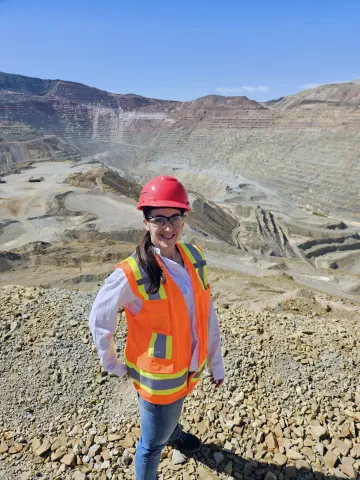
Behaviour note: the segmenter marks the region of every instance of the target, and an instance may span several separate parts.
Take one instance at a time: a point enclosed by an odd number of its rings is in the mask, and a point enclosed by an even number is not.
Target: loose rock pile
[[[160,466],[161,479],[240,479],[249,478],[271,480],[293,478],[320,479],[325,475],[341,478],[356,478],[360,469],[360,321],[316,314],[305,316],[267,311],[257,313],[220,304],[216,306],[219,317],[227,379],[222,389],[214,390],[206,376],[186,402],[182,419],[183,428],[200,436],[204,443],[200,453],[189,459],[168,448],[164,449]],[[119,379],[102,371],[88,331],[87,318],[95,295],[90,293],[38,288],[24,288],[12,286],[0,290],[1,313],[0,330],[1,351],[0,360],[0,477],[6,480],[55,479],[133,479],[133,461],[139,430],[136,395],[129,379]],[[126,333],[123,318],[119,312],[118,346],[123,349]]]

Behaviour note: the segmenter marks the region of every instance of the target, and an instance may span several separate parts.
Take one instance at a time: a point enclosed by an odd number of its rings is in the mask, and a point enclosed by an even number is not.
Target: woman
[[[104,369],[119,376],[130,374],[138,393],[140,408],[141,433],[135,456],[136,480],[156,480],[161,451],[167,444],[185,453],[192,453],[200,450],[201,442],[196,436],[183,432],[178,422],[186,395],[190,393],[199,380],[207,360],[213,385],[218,388],[223,382],[224,372],[217,318],[210,296],[205,259],[201,249],[194,245],[178,243],[184,224],[184,213],[191,210],[186,191],[181,183],[174,177],[160,176],[152,179],[142,188],[137,209],[143,211],[144,235],[134,254],[116,266],[115,270],[105,281],[96,298],[90,316],[89,324],[100,360]],[[125,353],[125,365],[118,359],[113,338],[117,325],[117,313],[121,304],[125,309],[128,331]]]

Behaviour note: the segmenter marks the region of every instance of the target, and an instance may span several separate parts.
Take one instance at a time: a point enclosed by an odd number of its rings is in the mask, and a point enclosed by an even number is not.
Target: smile
[[[173,238],[174,236],[175,238],[175,234],[173,234],[169,236],[161,235],[161,237],[167,240],[169,240]]]

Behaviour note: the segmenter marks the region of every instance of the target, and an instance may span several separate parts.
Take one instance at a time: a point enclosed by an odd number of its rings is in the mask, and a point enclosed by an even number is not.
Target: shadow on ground
[[[313,470],[304,466],[280,466],[255,460],[247,460],[240,456],[223,449],[212,443],[204,443],[199,453],[195,454],[193,457],[198,464],[203,464],[208,472],[208,477],[205,476],[205,471],[201,477],[205,480],[217,479],[216,473],[226,473],[229,478],[233,478],[237,480],[247,479],[262,480],[281,480],[292,479],[315,480],[337,480],[349,478],[354,479],[360,479],[360,472],[355,473],[355,476],[348,477],[339,470],[339,475],[326,475],[320,471]],[[216,464],[214,453],[220,463]]]

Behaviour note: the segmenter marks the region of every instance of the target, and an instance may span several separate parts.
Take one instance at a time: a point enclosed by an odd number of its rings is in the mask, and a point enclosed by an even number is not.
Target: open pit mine
[[[183,428],[202,437],[204,444],[200,452],[189,459],[167,448],[160,464],[162,479],[184,480],[207,479],[267,480],[357,478],[360,467],[360,139],[360,81],[322,86],[263,104],[244,97],[208,96],[187,102],[151,99],[132,94],[121,95],[63,80],[44,80],[0,72],[0,406],[0,477],[5,480],[62,479],[85,480],[132,479],[135,445],[139,434],[136,397],[129,380],[112,376],[101,370],[87,325],[88,314],[99,286],[119,261],[132,253],[142,231],[142,217],[135,207],[142,184],[156,174],[171,174],[183,182],[189,191],[193,210],[187,216],[183,240],[201,245],[206,253],[214,300],[219,319],[227,378],[222,390],[214,391],[207,376],[184,405]],[[123,310],[119,311],[117,345],[121,356],[126,335]]]

